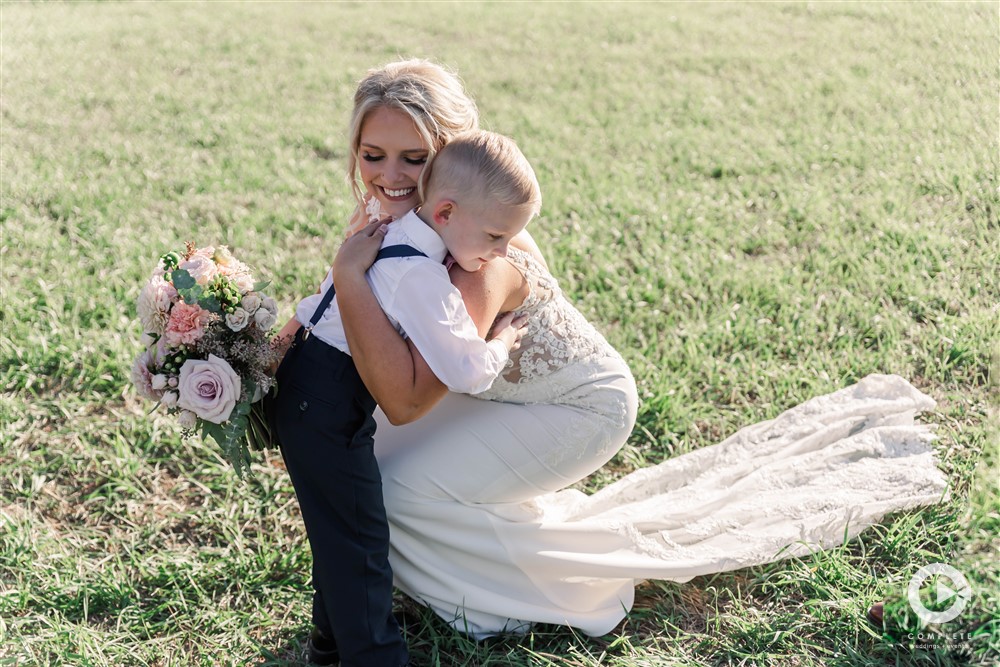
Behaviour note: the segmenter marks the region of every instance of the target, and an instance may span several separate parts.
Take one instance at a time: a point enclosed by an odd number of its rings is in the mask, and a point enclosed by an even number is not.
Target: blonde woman
[[[344,241],[332,268],[348,339],[361,377],[379,404],[375,451],[381,471],[395,585],[457,628],[476,637],[525,629],[535,622],[571,625],[593,636],[611,631],[631,608],[636,580],[653,578],[677,580],[757,564],[835,544],[892,510],[938,501],[945,484],[927,448],[927,430],[913,425],[913,413],[934,403],[897,376],[876,376],[793,409],[775,420],[746,428],[722,443],[632,474],[590,497],[568,487],[603,466],[625,443],[636,421],[637,391],[628,366],[600,333],[566,300],[537,245],[524,231],[510,240],[507,254],[476,267],[451,266],[450,275],[481,335],[487,337],[495,320],[512,311],[528,317],[525,332],[506,369],[487,391],[473,396],[450,393],[433,375],[416,345],[400,336],[384,316],[364,276],[380,244],[378,225],[368,225]],[[398,217],[420,203],[421,161],[477,121],[475,107],[454,76],[426,61],[403,61],[373,71],[360,83],[352,126],[350,176],[357,181],[363,210],[373,198],[387,214]],[[398,109],[397,123],[380,127],[370,124],[377,109]]]

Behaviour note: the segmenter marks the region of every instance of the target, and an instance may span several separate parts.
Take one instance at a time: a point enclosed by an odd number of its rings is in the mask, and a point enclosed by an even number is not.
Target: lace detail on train
[[[871,375],[853,385],[790,408],[774,419],[744,427],[720,442],[630,473],[589,496],[574,488],[538,493],[554,471],[566,485],[580,476],[574,461],[581,450],[594,451],[588,426],[551,405],[487,405],[464,396],[448,396],[430,429],[415,423],[396,432],[379,427],[384,492],[392,539],[390,557],[398,586],[462,631],[479,638],[540,623],[568,624],[592,636],[611,632],[631,608],[636,580],[657,579],[685,582],[695,577],[761,564],[837,546],[891,513],[941,502],[948,497],[948,478],[936,467],[932,427],[915,419],[917,413],[933,410],[935,402],[897,375]],[[594,426],[608,423],[590,414]]]
[[[590,410],[585,394],[579,390],[593,380],[598,363],[607,359],[620,359],[619,355],[607,341],[562,294],[557,282],[541,263],[528,253],[512,247],[508,251],[507,260],[522,273],[529,285],[529,294],[517,311],[528,315],[528,326],[519,349],[512,353],[507,368],[488,390],[475,396],[482,399],[518,403],[554,403],[574,405]]]

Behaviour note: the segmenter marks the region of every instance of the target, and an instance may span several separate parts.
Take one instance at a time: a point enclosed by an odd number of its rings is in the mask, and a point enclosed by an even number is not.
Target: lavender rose
[[[207,360],[187,359],[180,369],[178,388],[179,396],[177,406],[192,412],[201,419],[218,424],[226,422],[241,394],[241,384],[239,376],[225,360],[210,354]]]
[[[252,314],[262,305],[262,299],[257,293],[251,292],[244,295],[242,298],[240,306],[249,313]]]
[[[276,317],[275,313],[265,307],[260,307],[254,314],[254,319],[258,327],[265,332],[270,330],[276,322]]]

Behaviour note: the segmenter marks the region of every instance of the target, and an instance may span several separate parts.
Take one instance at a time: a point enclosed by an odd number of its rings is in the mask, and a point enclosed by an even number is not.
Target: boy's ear
[[[436,224],[443,226],[447,225],[450,221],[455,210],[456,205],[454,201],[449,199],[443,199],[436,204],[433,213],[433,217]]]

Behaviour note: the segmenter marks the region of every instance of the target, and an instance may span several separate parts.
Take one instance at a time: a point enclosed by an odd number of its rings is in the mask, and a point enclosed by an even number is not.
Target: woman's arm
[[[384,232],[378,225],[371,225],[344,242],[334,262],[334,278],[346,336],[356,365],[363,380],[391,423],[402,424],[415,420],[431,409],[447,392],[447,388],[437,379],[415,347],[399,335],[385,316],[365,278],[365,273],[377,254]],[[452,280],[461,291],[467,308],[481,335],[485,336],[510,295],[508,280],[511,276],[503,271],[504,267],[514,270],[505,262],[491,262],[474,274],[467,274],[456,267],[452,269]],[[509,345],[516,345],[516,337],[523,323],[519,320],[512,326],[515,314],[511,313],[491,327],[493,332],[510,338]]]

